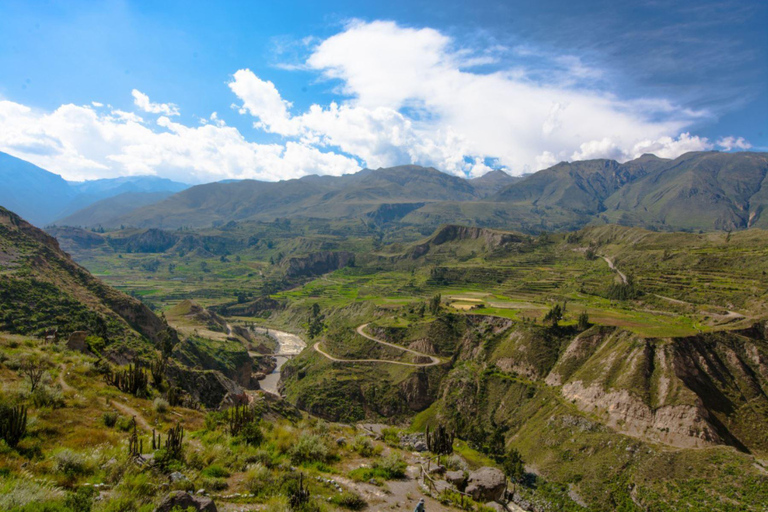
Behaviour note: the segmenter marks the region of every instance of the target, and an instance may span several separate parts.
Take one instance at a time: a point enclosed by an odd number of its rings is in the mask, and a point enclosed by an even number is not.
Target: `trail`
[[[622,281],[623,284],[628,284],[628,280],[625,274],[618,269],[614,264],[612,260],[605,256],[601,256],[606,262],[611,270],[615,271],[620,277]]]
[[[151,432],[153,429],[143,416],[138,411],[127,405],[119,403],[116,399],[110,400],[110,405],[111,405],[127,416],[134,417],[136,420],[137,426],[146,431]]]
[[[64,375],[67,370],[67,367],[63,362],[60,366],[60,372],[58,377],[58,381],[61,387],[64,392],[73,391],[71,392],[76,392],[76,389],[66,383],[64,379]]]
[[[701,305],[696,304],[677,299],[656,294],[652,294],[658,298],[677,304],[694,306],[700,314],[707,314],[711,316],[718,316],[723,320],[737,320],[745,318],[745,315],[735,311],[727,310],[725,315],[721,315],[714,313],[705,311],[701,309]],[[609,258],[605,256],[601,256],[606,262],[610,268],[618,274],[625,285],[628,284],[628,280],[625,274],[620,271]]]
[[[356,363],[380,363],[393,364],[412,367],[427,367],[434,366],[441,364],[441,360],[436,357],[391,343],[378,339],[365,333],[364,329],[369,324],[364,324],[359,326],[356,330],[358,334],[374,342],[397,349],[414,354],[421,357],[426,357],[430,359],[431,363],[410,363],[397,361],[377,359],[340,359],[332,356],[320,348],[320,342],[314,343],[313,349],[328,359],[335,362]]]

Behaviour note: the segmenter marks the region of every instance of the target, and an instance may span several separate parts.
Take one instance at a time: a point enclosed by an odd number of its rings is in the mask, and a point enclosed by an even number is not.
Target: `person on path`
[[[418,503],[415,509],[414,508],[414,512],[425,512],[425,502],[423,498],[421,498]]]

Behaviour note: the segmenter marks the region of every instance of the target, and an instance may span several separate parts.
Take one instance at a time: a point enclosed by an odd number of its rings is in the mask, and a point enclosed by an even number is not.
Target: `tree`
[[[523,458],[519,451],[515,447],[510,447],[506,454],[503,466],[504,471],[507,477],[515,484],[522,482],[525,475],[525,470]],[[513,494],[515,489],[513,488]]]
[[[436,294],[430,299],[429,304],[429,310],[432,315],[438,315],[440,311],[441,303],[442,299],[441,298],[441,294]]]
[[[47,370],[50,365],[48,360],[35,356],[29,356],[22,360],[19,369],[23,376],[25,376],[29,382],[31,392],[34,392],[37,387],[40,383]]]
[[[307,334],[310,339],[312,339],[321,334],[324,329],[324,315],[321,314],[319,304],[314,303],[311,308],[310,316],[307,329]]]
[[[560,320],[564,318],[566,310],[566,303],[561,304],[556,304],[550,309],[544,317],[543,322],[548,323],[553,327],[557,327]]]
[[[585,330],[589,328],[591,324],[589,320],[589,316],[585,309],[579,316],[578,319],[578,326],[579,330]]]

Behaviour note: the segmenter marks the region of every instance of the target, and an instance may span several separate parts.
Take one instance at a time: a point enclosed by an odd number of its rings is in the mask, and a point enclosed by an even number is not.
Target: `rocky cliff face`
[[[346,251],[331,252],[327,251],[310,253],[307,257],[294,257],[290,258],[285,262],[286,274],[287,277],[302,277],[315,275],[319,275],[343,268],[347,266],[354,265],[354,254]]]
[[[407,254],[408,258],[415,259],[419,258],[427,254],[433,246],[439,246],[451,242],[457,242],[471,240],[482,240],[488,250],[493,250],[510,244],[523,242],[522,238],[513,233],[484,228],[455,225],[446,225],[437,231],[430,239],[423,243],[415,246],[410,249]]]

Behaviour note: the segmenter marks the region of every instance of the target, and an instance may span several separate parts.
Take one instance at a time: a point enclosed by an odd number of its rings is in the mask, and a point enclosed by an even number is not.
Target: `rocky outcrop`
[[[89,349],[86,343],[86,339],[88,335],[88,331],[74,331],[69,337],[66,343],[66,347],[71,350],[83,353],[90,353]]]
[[[409,408],[414,411],[420,411],[428,407],[431,403],[433,399],[430,395],[429,390],[429,381],[426,373],[419,371],[412,374],[400,384],[400,390]]]
[[[223,405],[241,403],[248,400],[242,387],[226,377],[221,372],[212,370],[197,370],[185,367],[175,363],[168,365],[167,374],[170,381],[184,390],[194,399],[208,408],[217,408]]]
[[[503,497],[506,486],[506,481],[504,473],[499,469],[488,467],[481,467],[481,468],[469,474],[468,483],[466,490],[467,494],[471,495],[474,500],[482,503],[495,501],[499,500]]]
[[[182,510],[186,511],[191,509],[197,512],[217,512],[217,507],[211,498],[199,495],[195,495],[182,491],[173,491],[166,496],[155,510],[155,512],[171,512],[175,510]]]
[[[522,242],[523,240],[519,235],[512,233],[483,228],[455,225],[446,225],[438,230],[427,242],[415,246],[408,252],[407,257],[414,259],[420,258],[429,252],[432,246],[438,246],[446,243],[467,240],[475,240],[482,239],[488,249],[492,250],[509,244]]]
[[[332,252],[328,251],[316,252],[304,257],[294,257],[290,258],[284,263],[287,277],[302,277],[325,274],[345,267],[354,265],[354,253],[343,251]]]
[[[676,405],[664,406],[654,410],[626,390],[607,391],[601,386],[596,384],[586,387],[579,380],[562,386],[563,397],[573,401],[581,410],[602,414],[605,422],[608,426],[629,435],[660,442],[682,448],[698,448],[724,443],[713,424],[708,411],[701,406],[691,405]]]

